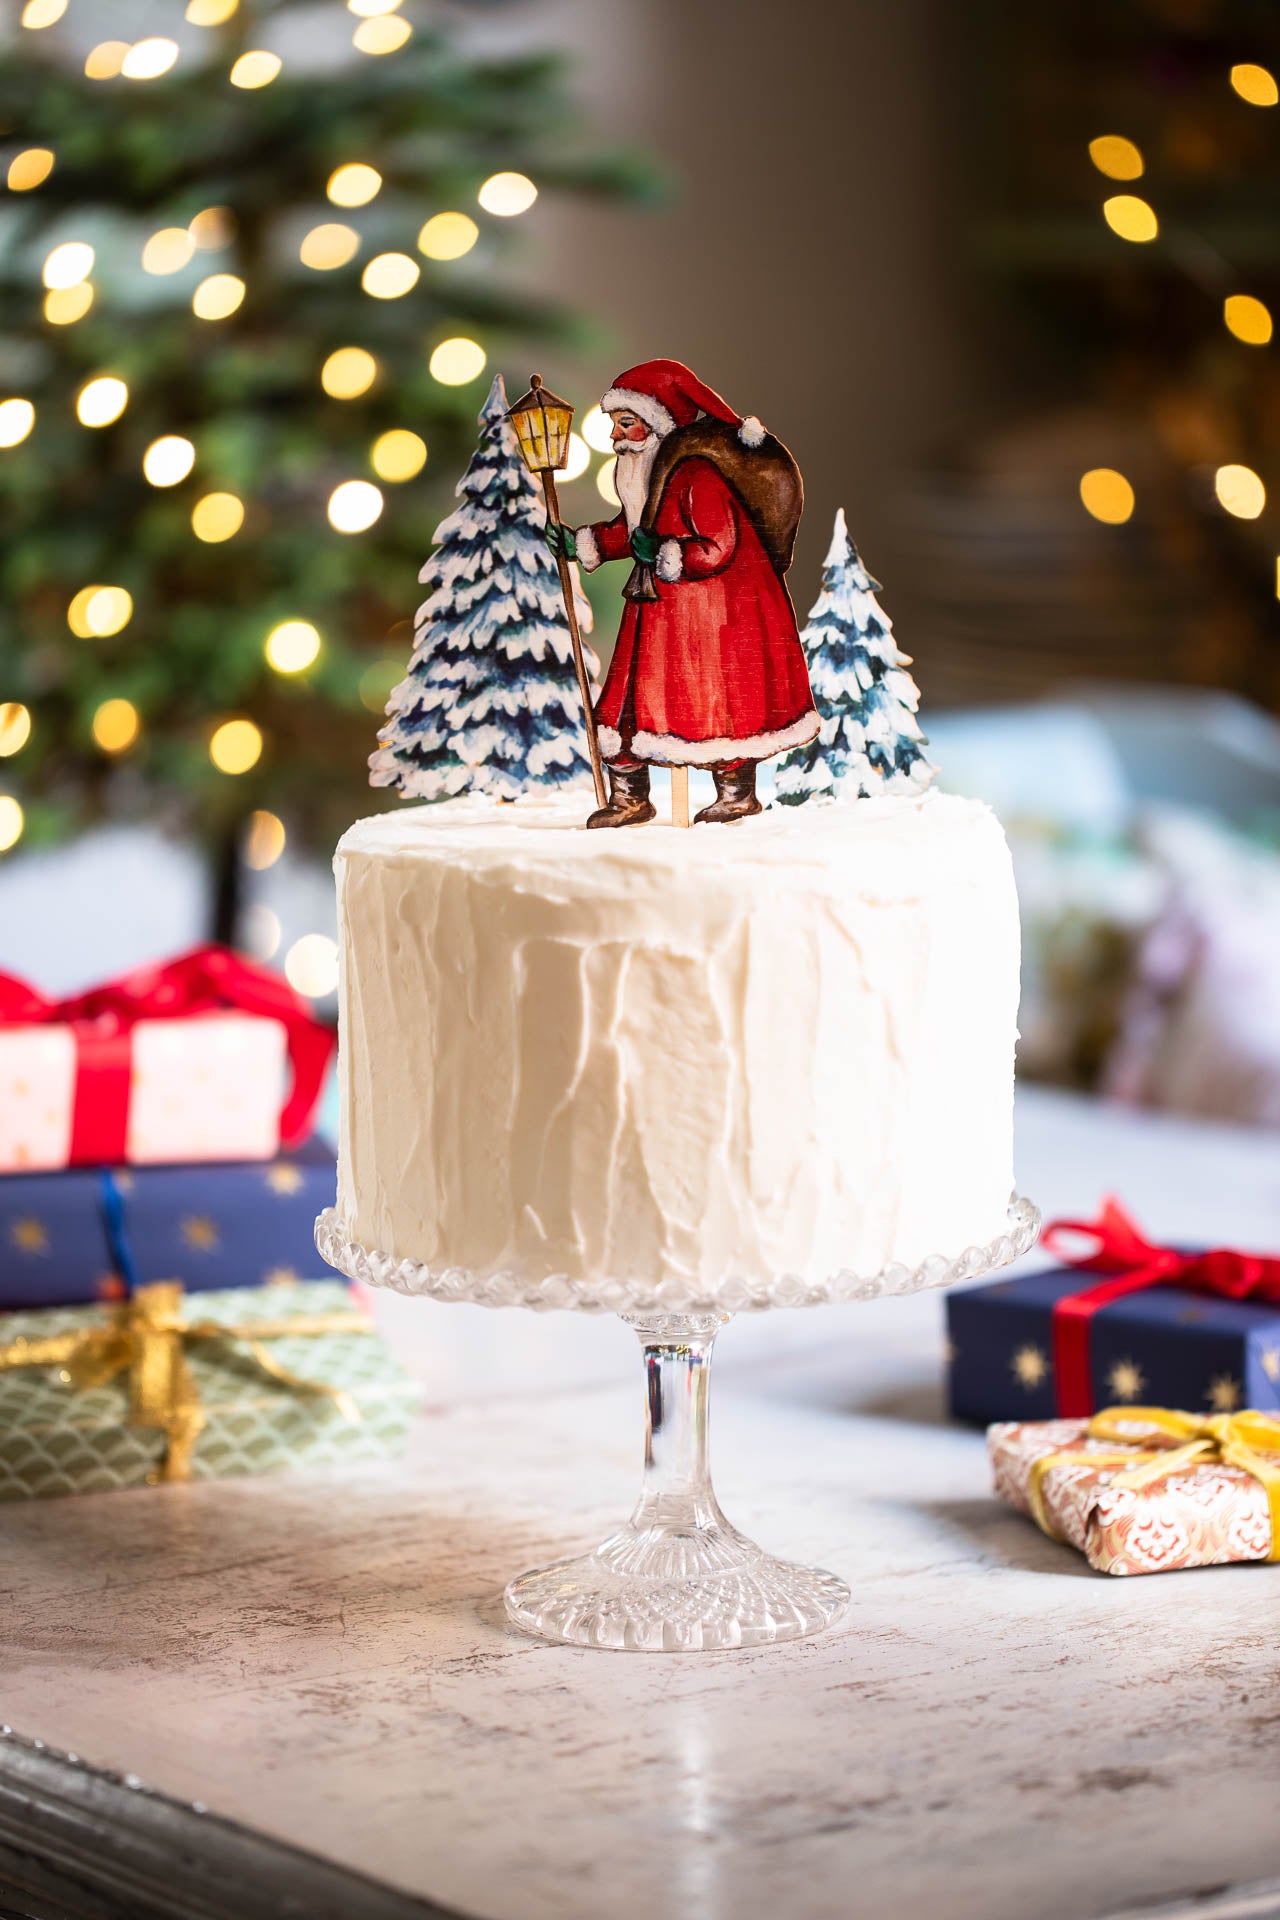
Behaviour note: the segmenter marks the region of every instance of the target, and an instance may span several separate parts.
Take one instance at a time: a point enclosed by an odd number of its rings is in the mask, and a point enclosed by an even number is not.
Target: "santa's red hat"
[[[738,415],[717,392],[702,382],[686,365],[671,359],[653,359],[623,372],[601,400],[601,409],[607,413],[630,409],[660,437],[693,422],[701,412],[736,427],[739,439],[748,447],[759,447],[766,433],[758,417]]]

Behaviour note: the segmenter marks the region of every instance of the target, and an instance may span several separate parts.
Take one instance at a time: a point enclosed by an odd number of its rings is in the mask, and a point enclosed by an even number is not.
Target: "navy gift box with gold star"
[[[1166,1285],[1154,1285],[1099,1306],[1089,1323],[1089,1371],[1094,1409],[1126,1403],[1222,1412],[1244,1407],[1268,1410],[1280,1407],[1280,1303],[1239,1301]],[[954,1418],[980,1423],[1050,1419],[1060,1412],[1054,1377],[1054,1310],[1060,1300],[1079,1295],[1096,1277],[1075,1268],[1053,1268],[950,1292],[947,1297],[950,1406]]]
[[[270,1162],[96,1169],[84,1168],[0,1178],[0,1310],[78,1305],[123,1298],[134,1286],[160,1280],[179,1280],[188,1292],[288,1282],[317,1274],[313,1229],[316,1213],[333,1203],[336,1159],[324,1142],[316,1138]]]

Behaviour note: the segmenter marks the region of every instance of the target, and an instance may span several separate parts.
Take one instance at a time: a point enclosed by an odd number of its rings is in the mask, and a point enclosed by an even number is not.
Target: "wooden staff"
[[[557,555],[557,565],[570,633],[597,802],[600,807],[608,806],[608,798],[585,658],[574,602],[573,588],[568,559],[561,545]],[[543,469],[541,473],[548,522],[562,525],[553,470]]]

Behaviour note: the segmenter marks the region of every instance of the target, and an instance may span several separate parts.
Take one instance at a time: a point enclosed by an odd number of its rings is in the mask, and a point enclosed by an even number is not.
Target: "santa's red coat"
[[[626,755],[663,764],[707,766],[741,759],[762,760],[812,738],[819,727],[791,601],[740,501],[711,461],[698,457],[681,462],[666,485],[653,530],[661,545],[655,570],[658,599],[649,603],[627,601],[614,656],[595,712],[605,759]],[[623,513],[613,520],[578,530],[578,559],[589,571],[603,562],[631,556],[630,533]]]

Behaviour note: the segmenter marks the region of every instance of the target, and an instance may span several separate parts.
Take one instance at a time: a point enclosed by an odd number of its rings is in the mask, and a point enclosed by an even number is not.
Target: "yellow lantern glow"
[[[1133,141],[1119,135],[1104,135],[1090,141],[1088,150],[1092,161],[1096,168],[1107,177],[1119,180],[1131,180],[1141,177],[1144,171],[1144,160],[1140,150]]]
[[[1103,468],[1091,470],[1082,476],[1079,488],[1082,504],[1092,517],[1106,524],[1119,525],[1128,521],[1135,508],[1135,495],[1132,486],[1124,475],[1115,470]]]
[[[1224,303],[1224,322],[1230,333],[1244,344],[1265,345],[1270,342],[1273,332],[1273,323],[1270,311],[1261,300],[1249,295],[1240,294],[1227,297]]]
[[[1253,63],[1243,63],[1232,66],[1230,77],[1231,86],[1241,98],[1250,104],[1261,107],[1274,107],[1280,99],[1280,90],[1273,74],[1263,66]]]
[[[1136,195],[1117,195],[1109,198],[1103,203],[1103,214],[1107,223],[1116,234],[1124,240],[1136,243],[1145,243],[1156,239],[1159,230],[1157,216],[1147,201]]]
[[[534,473],[553,472],[564,465],[569,443],[574,408],[544,386],[538,374],[531,377],[530,389],[509,410],[508,416],[515,431],[525,465]]]
[[[31,148],[18,153],[9,164],[6,180],[9,190],[16,192],[28,191],[38,187],[48,178],[53,169],[55,156],[48,148]]]

